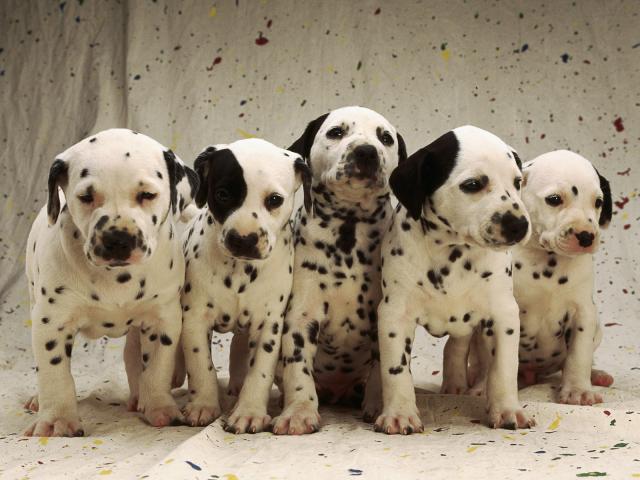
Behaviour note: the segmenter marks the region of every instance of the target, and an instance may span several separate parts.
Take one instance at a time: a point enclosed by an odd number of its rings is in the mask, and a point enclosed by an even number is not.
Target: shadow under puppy
[[[527,239],[529,235],[528,217],[519,195],[521,176],[518,155],[495,135],[472,126],[463,126],[450,131],[411,156],[392,173],[390,181],[392,190],[400,202],[382,246],[382,281],[383,297],[378,310],[378,333],[383,396],[383,411],[374,424],[377,431],[407,434],[423,430],[410,371],[411,352],[416,326],[421,324],[435,337],[449,335],[454,342],[444,366],[445,377],[457,364],[466,367],[470,338],[475,329],[480,328],[484,336],[490,337],[492,352],[488,383],[488,421],[494,427],[514,428],[531,426],[535,422],[519,407],[517,390],[518,307],[513,295],[510,247]],[[466,386],[466,378],[446,380],[453,389],[457,383]]]
[[[521,386],[532,385],[539,378],[562,370],[562,377],[558,398],[559,403],[590,405],[603,401],[601,394],[592,389],[592,385],[610,386],[614,379],[604,371],[592,370],[593,355],[602,338],[593,297],[594,291],[594,277],[593,256],[600,242],[600,229],[607,227],[612,217],[612,202],[609,182],[599,174],[588,160],[570,151],[560,150],[544,154],[523,165],[523,185],[522,198],[531,217],[533,233],[529,242],[517,246],[513,251],[515,296],[520,308],[519,374]],[[488,347],[481,336],[477,336],[472,347],[472,358],[478,355],[477,362],[471,362],[472,375],[480,385],[471,390],[480,392],[487,363]]]
[[[304,156],[309,162],[313,175],[313,215],[300,208],[295,224],[295,252],[294,285],[284,327],[281,369],[284,397],[284,410],[273,422],[275,434],[303,434],[317,431],[319,424],[318,403],[346,403],[363,407],[365,414],[371,416],[379,409],[379,375],[373,371],[371,394],[363,402],[364,384],[371,372],[372,359],[377,357],[376,334],[376,310],[380,297],[380,241],[391,217],[389,174],[396,165],[407,157],[403,139],[386,119],[372,110],[360,107],[344,107],[323,115],[310,123],[302,135],[290,148]]]
[[[28,407],[39,411],[37,419],[26,431],[26,435],[45,436],[76,436],[84,434],[78,412],[74,383],[69,369],[75,335],[80,332],[88,338],[129,336],[135,336],[139,356],[124,355],[131,390],[129,404],[143,413],[147,421],[155,427],[181,421],[182,416],[170,392],[171,378],[181,326],[180,293],[184,279],[184,263],[179,241],[174,234],[175,225],[183,209],[190,203],[197,186],[197,176],[170,151],[151,138],[127,129],[110,129],[84,139],[58,156],[51,167],[48,181],[49,195],[47,207],[41,210],[32,227],[27,244],[26,266],[33,323],[32,337],[38,381],[38,395],[29,402]]]
[[[187,269],[182,301],[184,323],[182,339],[188,378],[190,400],[184,410],[187,422],[193,426],[209,424],[221,414],[216,373],[211,356],[211,331],[234,333],[230,359],[230,393],[240,396],[226,422],[225,429],[234,433],[255,433],[268,429],[271,418],[267,414],[268,397],[273,382],[280,346],[284,312],[291,292],[293,252],[291,217],[296,189],[304,184],[305,204],[309,209],[310,170],[300,156],[259,139],[249,139],[206,148],[194,162],[201,181],[196,200],[198,207],[209,206],[193,219],[184,234],[184,248]]]

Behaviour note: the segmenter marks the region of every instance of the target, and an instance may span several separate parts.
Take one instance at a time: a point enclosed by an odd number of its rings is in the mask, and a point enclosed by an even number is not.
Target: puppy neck
[[[448,220],[443,216],[439,215],[430,203],[423,209],[421,217],[417,220],[414,220],[419,226],[426,242],[431,243],[431,249],[448,248],[452,246],[463,246],[470,249],[470,246],[461,235],[453,229]],[[409,221],[411,218],[405,209],[405,221]]]
[[[354,200],[345,199],[337,195],[323,183],[317,183],[312,188],[312,194],[314,209],[314,213],[322,218],[325,216],[336,218],[343,220],[350,219],[362,220],[369,219],[367,220],[382,218],[385,216],[385,206],[389,204],[390,200],[390,192],[379,194],[373,193]]]

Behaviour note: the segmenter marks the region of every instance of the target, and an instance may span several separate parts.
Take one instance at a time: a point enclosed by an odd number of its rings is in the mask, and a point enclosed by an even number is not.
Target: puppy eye
[[[156,193],[146,192],[139,192],[136,197],[137,203],[141,204],[146,200],[150,201],[156,198],[157,194]]]
[[[338,126],[339,127],[334,127],[329,130],[326,134],[326,137],[332,139],[340,139],[344,136],[345,132],[343,128]]]
[[[475,193],[480,191],[484,188],[487,183],[488,179],[487,180],[485,176],[481,179],[475,178],[468,179],[463,182],[459,186],[462,191],[466,193]],[[485,180],[487,181],[482,181]]]
[[[284,201],[284,198],[278,194],[273,193],[268,196],[265,200],[265,207],[270,211],[275,209],[281,206]]]
[[[522,178],[518,177],[514,179],[514,188],[515,186],[516,190],[520,190],[521,188],[521,184]]]
[[[216,201],[217,202],[223,204],[227,203],[230,199],[230,195],[227,189],[225,188],[218,188],[215,192],[214,197]]]
[[[601,208],[603,204],[603,200],[601,198],[597,198],[595,202],[595,207],[596,209],[600,209]]]
[[[389,132],[386,131],[381,133],[379,136],[379,140],[382,141],[380,142],[386,146],[390,146],[394,144],[394,140],[392,136]]]
[[[89,204],[93,202],[94,198],[92,193],[91,192],[87,192],[78,196],[78,198],[82,203]]]
[[[557,194],[554,194],[550,195],[545,198],[545,202],[549,205],[555,207],[560,205],[564,202],[563,201],[561,196]]]

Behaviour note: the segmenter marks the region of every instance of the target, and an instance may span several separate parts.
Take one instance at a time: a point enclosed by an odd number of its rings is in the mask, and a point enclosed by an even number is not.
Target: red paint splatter
[[[630,229],[631,225],[630,224],[626,224],[623,226],[624,230],[626,230]]]
[[[622,324],[615,322],[611,322],[609,323],[605,323],[605,327],[618,326],[622,326]]]
[[[614,203],[618,209],[623,209],[625,205],[629,202],[629,198],[627,197],[621,197],[623,198],[619,201],[614,201]]]
[[[630,167],[620,172],[617,172],[617,175],[622,176],[629,176],[630,172]]]
[[[222,58],[218,56],[218,57],[215,58],[212,63],[211,66],[207,67],[206,68],[207,71],[212,71],[215,65],[221,63],[222,59]]]
[[[267,24],[267,28],[270,28],[272,25],[272,20],[270,20],[272,19],[268,20]]]
[[[603,413],[608,416],[612,415],[611,414],[611,412],[607,410],[604,410]]]
[[[529,138],[527,135],[525,138],[525,143],[529,144]]]
[[[374,13],[374,15],[379,15],[381,13],[381,9],[379,8],[377,8]]]
[[[546,136],[547,135],[543,133],[542,135],[541,133],[540,139],[544,139]]]
[[[256,45],[262,46],[268,43],[269,41],[265,36],[264,38],[262,32],[259,32],[259,36],[255,41]]]
[[[434,375],[434,376],[440,373],[440,371],[438,370],[434,370],[433,372],[432,370],[432,375]]]
[[[624,126],[622,120],[623,119],[619,117],[615,119],[613,123],[615,127],[617,132],[621,132],[624,131]]]

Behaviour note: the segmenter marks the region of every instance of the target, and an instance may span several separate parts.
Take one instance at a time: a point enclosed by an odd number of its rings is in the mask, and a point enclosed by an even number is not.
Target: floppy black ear
[[[521,160],[519,156],[515,150],[511,150],[511,152],[515,161],[517,165],[519,170],[522,171],[522,164]]]
[[[64,161],[60,159],[56,159],[50,168],[48,180],[48,197],[47,210],[49,222],[50,225],[55,224],[60,212],[60,202],[58,189],[59,187],[63,188],[66,186],[68,179],[68,164]]]
[[[216,151],[216,147],[209,146],[202,152],[197,157],[194,162],[194,168],[199,178],[199,186],[195,197],[195,201],[198,208],[202,208],[207,203],[208,195],[208,180],[209,164],[213,157]]]
[[[459,147],[459,142],[454,132],[450,131],[427,146],[417,151],[395,169],[390,176],[390,185],[393,192],[399,201],[407,210],[416,221],[421,217],[424,203],[437,189],[445,183],[455,165]]]
[[[312,205],[311,189],[312,179],[311,169],[302,158],[297,158],[294,162],[294,169],[296,173],[300,177],[302,184],[303,188],[304,202],[304,206],[307,213],[311,213]]]
[[[177,199],[176,178],[176,170],[177,168],[175,155],[170,149],[162,153],[164,157],[168,173],[168,177],[170,189],[170,203],[172,211],[175,215],[178,201]]]
[[[402,136],[398,133],[397,132],[398,148],[398,164],[400,164],[407,160],[407,154],[406,145],[404,140]]]
[[[318,131],[330,113],[327,113],[322,115],[309,123],[301,136],[290,146],[286,149],[301,155],[305,160],[309,161],[310,151]]]
[[[596,168],[596,172],[599,178],[600,186],[603,193],[603,203],[599,221],[599,226],[606,228],[610,222],[612,218],[612,199],[610,185],[609,181],[599,173]]]

